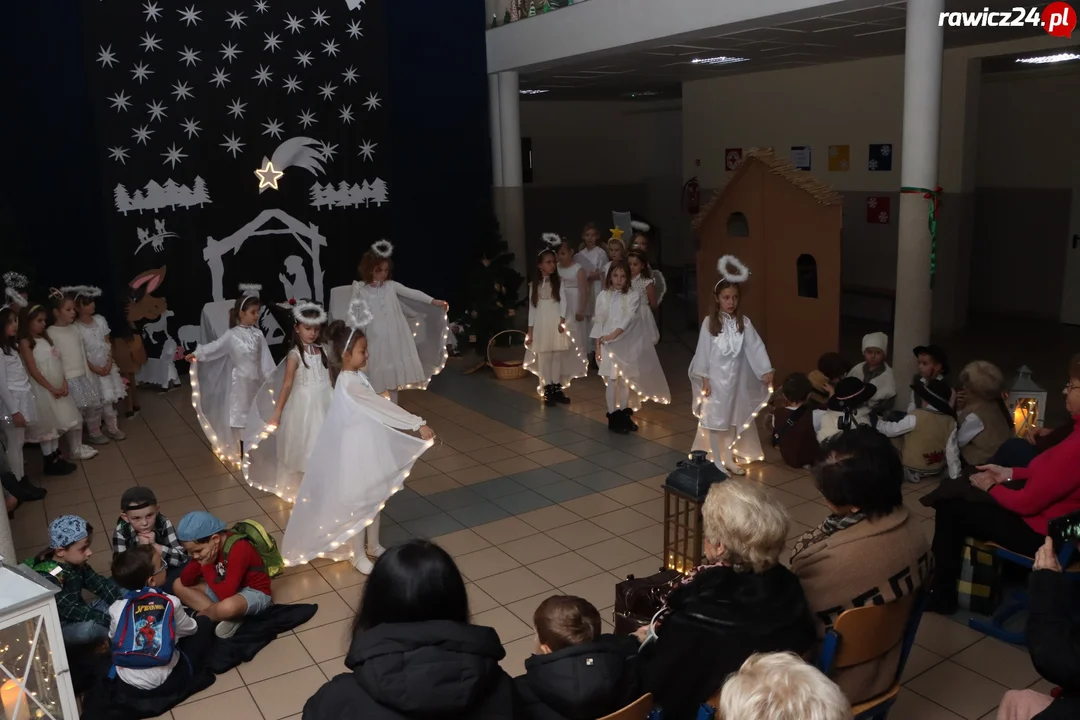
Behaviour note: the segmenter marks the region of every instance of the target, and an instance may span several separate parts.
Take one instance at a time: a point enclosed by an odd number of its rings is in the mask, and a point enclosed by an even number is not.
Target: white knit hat
[[[883,353],[887,353],[888,349],[888,336],[882,332],[876,332],[865,335],[862,340],[862,349],[864,352],[869,348],[875,348],[880,349]]]

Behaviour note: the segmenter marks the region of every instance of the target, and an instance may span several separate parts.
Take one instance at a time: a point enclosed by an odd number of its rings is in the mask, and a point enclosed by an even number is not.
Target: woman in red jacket
[[[1020,554],[1033,557],[1044,541],[1049,520],[1080,510],[1080,363],[1080,354],[1071,359],[1068,383],[1064,389],[1066,407],[1075,422],[1072,433],[1059,444],[1035,457],[1026,468],[1007,468],[996,465],[979,466],[970,483],[987,492],[992,502],[978,503],[959,498],[940,501],[936,504],[935,533],[932,548],[936,566],[934,585],[928,609],[943,614],[951,614],[957,610],[957,584],[961,568],[961,552],[966,537],[993,542]]]

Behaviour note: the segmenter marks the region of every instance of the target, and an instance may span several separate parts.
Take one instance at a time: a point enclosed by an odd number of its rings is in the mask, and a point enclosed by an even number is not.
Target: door
[[[1065,270],[1065,278],[1062,295],[1061,323],[1080,325],[1080,158],[1074,157],[1072,196],[1069,227],[1068,231]]]

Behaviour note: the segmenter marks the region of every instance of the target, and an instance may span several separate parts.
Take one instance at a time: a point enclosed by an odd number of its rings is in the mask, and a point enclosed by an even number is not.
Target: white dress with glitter
[[[670,403],[670,390],[653,344],[646,335],[647,329],[640,320],[639,311],[643,296],[632,291],[625,293],[609,289],[601,292],[597,299],[592,334],[595,339],[622,329],[623,333],[613,340],[604,343],[598,356],[599,372],[606,382],[619,378],[627,382],[630,390],[630,407],[637,410],[646,399],[665,404]]]
[[[64,326],[55,325],[48,328],[45,332],[59,352],[65,378],[67,382],[69,395],[80,410],[96,408],[102,405],[101,394],[96,383],[91,380],[84,345],[80,331],[73,324]]]
[[[75,325],[81,334],[86,353],[87,360],[97,367],[102,367],[111,359],[111,343],[106,341],[110,334],[111,330],[106,320],[100,315],[95,315],[90,325],[77,321]],[[92,383],[96,385],[101,395],[102,401],[109,405],[127,396],[126,388],[121,378],[118,367],[114,363],[109,373],[103,377],[90,372],[88,376]]]
[[[644,328],[645,335],[655,346],[659,341],[660,335],[653,311],[649,304],[647,290],[648,286],[654,284],[654,280],[640,275],[631,279],[631,291],[639,293],[640,299],[638,314]]]
[[[27,422],[26,442],[37,442],[55,437],[55,428],[42,426],[42,414],[38,412],[38,407],[29,376],[17,348],[9,353],[0,350],[0,422],[12,424],[12,416],[19,412]]]
[[[352,555],[351,539],[372,521],[392,495],[403,487],[404,481],[415,462],[432,443],[402,431],[417,431],[425,422],[378,394],[363,373],[345,371],[338,378],[328,414],[316,441],[297,495],[281,545],[282,554],[287,564],[305,563],[319,556],[345,560]]]

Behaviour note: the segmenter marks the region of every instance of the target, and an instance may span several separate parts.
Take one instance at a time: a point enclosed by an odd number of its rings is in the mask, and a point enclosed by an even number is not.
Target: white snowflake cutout
[[[872,197],[868,199],[868,207],[872,209],[877,207],[878,202],[876,197]]]
[[[868,162],[868,169],[871,171],[877,170],[878,166],[878,163],[876,159],[871,158]]]
[[[889,219],[889,214],[883,211],[878,214],[878,221],[883,224],[888,223]]]

